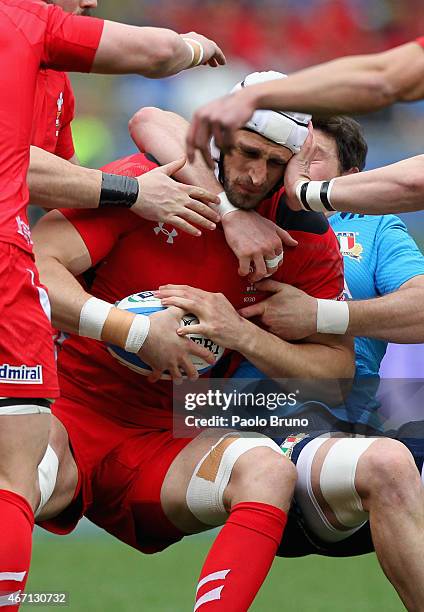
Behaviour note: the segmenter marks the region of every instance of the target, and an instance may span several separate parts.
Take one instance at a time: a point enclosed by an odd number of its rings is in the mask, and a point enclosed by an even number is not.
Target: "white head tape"
[[[278,144],[283,146],[295,153],[299,152],[305,141],[308,135],[308,124],[311,119],[311,115],[301,113],[264,110],[256,110],[251,118],[245,125],[246,128],[251,130]],[[287,78],[285,74],[273,71],[267,71],[265,72],[255,72],[250,74],[233,88],[232,93],[240,90],[245,87],[278,79]]]

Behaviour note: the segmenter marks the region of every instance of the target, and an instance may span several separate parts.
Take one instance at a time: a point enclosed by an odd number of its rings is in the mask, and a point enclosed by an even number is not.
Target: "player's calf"
[[[293,492],[296,478],[296,470],[273,441],[263,436],[255,435],[250,436],[232,432],[219,438],[213,446],[209,446],[194,466],[187,488],[186,499],[187,508],[199,526],[214,526],[226,523],[211,549],[203,567],[197,588],[195,611],[207,604],[208,610],[221,610],[244,611],[248,609],[267,575],[281,540],[286,521],[286,515]],[[205,443],[205,438],[200,438],[181,452],[187,454],[186,460],[181,463],[182,468],[189,466],[196,446],[200,449]]]

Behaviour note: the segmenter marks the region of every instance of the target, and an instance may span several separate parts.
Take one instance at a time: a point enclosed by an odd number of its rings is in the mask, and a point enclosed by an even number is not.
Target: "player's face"
[[[342,173],[338,156],[337,145],[334,138],[317,129],[318,130],[314,130],[314,137],[316,145],[316,150],[315,155],[310,167],[310,175],[312,180],[325,180],[334,178],[341,175]]]
[[[231,152],[224,155],[224,188],[230,200],[235,206],[247,210],[256,208],[259,204],[284,176],[285,168],[292,154],[290,150],[282,146],[275,144],[258,134],[244,130],[238,130],[235,137],[235,145]]]
[[[47,3],[54,4],[59,6],[66,12],[78,15],[89,15],[92,9],[96,9],[98,4],[97,0],[47,0]]]

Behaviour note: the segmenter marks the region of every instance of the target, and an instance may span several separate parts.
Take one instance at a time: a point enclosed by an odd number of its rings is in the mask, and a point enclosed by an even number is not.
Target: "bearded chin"
[[[83,9],[83,11],[81,13],[82,16],[91,16],[92,12],[91,9],[87,8],[85,9]]]

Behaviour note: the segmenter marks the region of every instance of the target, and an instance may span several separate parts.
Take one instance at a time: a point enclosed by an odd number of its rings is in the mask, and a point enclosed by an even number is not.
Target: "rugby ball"
[[[133,294],[121,300],[115,304],[116,307],[137,314],[141,314],[149,316],[154,313],[162,311],[167,308],[161,305],[161,300],[153,295],[152,291],[145,291],[139,293]],[[152,371],[151,367],[140,359],[137,354],[130,353],[119,347],[114,345],[109,345],[108,349],[112,356],[116,358],[120,363],[134,371],[144,375],[149,375]],[[199,334],[189,334],[188,338],[203,346],[213,353],[216,363],[224,353],[224,349],[209,339]],[[191,358],[196,370],[201,374],[207,372],[212,366],[200,357],[192,355]],[[196,325],[199,321],[195,315],[189,313],[184,315],[181,322],[182,326]],[[161,379],[170,379],[169,374],[163,374]]]

